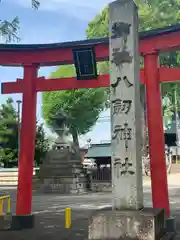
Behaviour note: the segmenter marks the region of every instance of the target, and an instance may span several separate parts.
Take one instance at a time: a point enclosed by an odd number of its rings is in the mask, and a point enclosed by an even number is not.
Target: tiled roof
[[[86,157],[88,158],[103,157],[111,157],[111,144],[109,143],[105,143],[101,144],[92,144],[90,148],[88,150]]]
[[[106,157],[111,157],[111,143],[102,143],[100,144],[92,144],[90,148],[89,148],[87,153],[86,156],[87,158],[91,158]],[[165,132],[165,140],[167,145],[167,141],[177,141],[175,136],[173,139],[175,139],[175,140],[172,140],[172,138],[172,136],[170,139],[171,134],[173,137],[176,133],[175,123],[173,123],[171,129],[170,129],[166,131]],[[173,145],[176,143],[171,144]],[[169,134],[169,138],[168,136]]]

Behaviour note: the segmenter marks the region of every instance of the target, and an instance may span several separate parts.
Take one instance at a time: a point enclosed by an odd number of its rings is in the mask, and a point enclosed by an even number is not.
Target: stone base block
[[[3,215],[5,216],[0,216],[0,231],[10,231],[26,229],[32,229],[34,226],[34,216],[32,215],[16,216],[18,215]]]
[[[88,234],[89,239],[97,240],[97,239],[101,240],[122,239],[131,240],[129,239],[140,240],[155,240],[162,239],[165,235],[165,215],[164,210],[160,209],[145,208],[138,211],[129,211],[125,210],[123,211],[108,209],[103,209],[99,211],[96,211],[92,217],[89,226],[89,236]],[[169,239],[168,237],[163,239]]]
[[[176,231],[176,221],[174,217],[170,217],[166,219],[166,232],[173,233],[177,232]]]
[[[87,192],[86,181],[86,179],[84,178],[79,178],[69,177],[63,178],[65,177],[58,177],[60,178],[45,179],[44,183],[37,188],[37,191],[41,193],[49,193],[68,194],[79,194]]]
[[[18,216],[14,215],[13,217],[12,215],[11,230],[15,230],[30,229],[34,228],[35,218],[34,220],[34,215],[30,215]]]

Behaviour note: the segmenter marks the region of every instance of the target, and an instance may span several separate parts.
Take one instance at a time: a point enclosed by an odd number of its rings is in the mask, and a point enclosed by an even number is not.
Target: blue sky
[[[21,39],[21,43],[26,43],[30,44],[39,43],[46,43],[70,41],[85,39],[85,31],[88,25],[88,22],[92,20],[111,0],[93,0],[89,1],[85,0],[84,1],[76,0],[40,0],[41,6],[38,11],[31,9],[31,0],[2,0],[0,7],[2,20],[6,19],[11,20],[14,16],[18,16],[21,22],[20,26],[19,35]],[[105,141],[110,139],[110,133],[109,110],[101,114],[101,117],[95,126],[93,127],[91,132],[80,138],[81,145],[89,138],[91,138],[93,142],[100,142],[101,140]],[[0,67],[1,82],[14,81],[18,78],[23,78],[23,70],[20,68]],[[41,116],[41,93],[38,94],[37,117],[42,123],[43,120]],[[54,69],[49,67],[40,69],[39,76],[48,76]],[[22,96],[18,94],[10,95],[14,101],[21,98]],[[6,95],[0,95],[0,103],[4,102],[8,96]]]

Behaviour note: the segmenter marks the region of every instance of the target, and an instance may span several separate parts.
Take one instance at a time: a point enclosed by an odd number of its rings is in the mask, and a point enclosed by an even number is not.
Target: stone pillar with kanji
[[[160,209],[144,208],[143,203],[142,165],[142,145],[143,141],[142,132],[142,106],[140,92],[140,60],[138,48],[138,10],[137,6],[133,0],[117,0],[109,5],[110,53],[110,71],[111,115],[111,148],[112,152],[111,156],[112,168],[112,208],[108,209],[102,209],[92,216],[89,227],[89,239],[145,239],[150,240],[161,239],[164,233],[164,210]]]
[[[116,1],[110,5],[110,42],[111,82],[111,129],[112,169],[113,199],[113,209],[132,209],[137,210],[143,207],[142,169],[142,113],[140,97],[140,59],[138,51],[138,21],[137,8],[133,1]],[[127,12],[128,10],[131,14],[131,18]]]

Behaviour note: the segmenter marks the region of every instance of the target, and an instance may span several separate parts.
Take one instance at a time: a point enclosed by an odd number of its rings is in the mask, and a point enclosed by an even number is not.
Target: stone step
[[[63,163],[57,162],[59,163],[47,163],[43,165],[42,164],[40,169],[45,168],[43,167],[48,168],[60,168],[73,167],[73,166],[77,167],[82,168],[82,164],[81,164],[77,162],[73,162]]]
[[[81,166],[81,163],[82,165],[81,160],[77,159],[71,160],[66,160],[60,159],[62,160],[56,159],[58,160],[50,159],[49,161],[45,161],[41,166],[43,165],[50,164],[58,164],[56,163],[64,165],[62,164],[70,164],[70,165],[75,163],[76,164],[80,164]]]
[[[18,176],[12,175],[14,176],[7,175],[5,176],[0,176],[0,181],[7,181],[12,180],[13,181],[18,179]]]
[[[42,183],[46,183],[45,184],[49,182],[60,183],[71,183],[75,182],[74,183],[78,181],[82,182],[86,182],[86,178],[84,176],[76,178],[75,177],[71,175],[72,176],[68,176],[54,177],[55,178],[51,177],[39,178],[38,181]],[[34,180],[34,182],[37,182],[37,180]]]
[[[34,184],[38,183],[36,184],[42,184],[47,185],[52,183],[55,184],[68,184],[80,182],[81,183],[85,183],[87,181],[85,177],[82,176],[82,177],[77,178],[77,179],[72,176],[66,177],[68,176],[64,177],[66,176],[62,177],[61,175],[61,177],[51,178],[53,177],[46,178],[48,177],[44,178],[34,179],[33,182]]]
[[[0,171],[0,177],[13,176],[18,176],[18,171],[13,172],[9,171]]]
[[[50,178],[55,177],[57,178],[59,176],[64,177],[68,176],[72,176],[74,175],[71,170],[64,171],[60,170],[62,171],[58,170],[55,169],[50,171],[46,170],[44,170],[38,173],[40,174],[36,175],[40,178],[44,177],[45,178]]]
[[[67,164],[55,163],[48,163],[50,164],[45,164],[41,166],[39,172],[44,169],[51,169],[49,170],[54,169],[61,169],[59,170],[63,169],[64,172],[66,169],[71,169],[76,168],[83,169],[83,166],[81,164],[75,163],[69,164],[65,163]]]
[[[53,166],[49,167],[45,166],[43,167],[42,167],[40,171],[39,172],[39,173],[46,172],[48,174],[50,172],[57,172],[61,173],[62,171],[62,173],[66,171],[68,172],[72,172],[73,170],[73,168],[71,167],[66,167],[68,166],[59,168],[57,167],[51,167]]]
[[[82,194],[87,193],[87,191],[83,189],[82,191],[80,190],[75,189],[77,190],[69,190],[69,191],[65,189],[62,187],[63,188],[51,189],[37,189],[36,191],[41,193],[50,194],[62,194],[66,193],[67,194]]]
[[[8,185],[16,186],[18,183],[18,174],[12,174],[12,176],[10,172],[7,174],[6,172],[4,175],[0,175],[0,186],[10,186]]]
[[[43,180],[34,178],[33,183],[33,190],[35,190],[39,192],[50,193],[70,193],[70,189],[76,193],[75,191],[78,189],[86,189],[86,179],[83,177],[79,178],[79,179],[78,183],[73,177],[63,177],[65,178],[60,177],[56,179],[51,179],[51,178]],[[80,190],[83,191],[85,190]]]
[[[14,168],[11,169],[10,167],[8,171],[8,168],[4,168],[6,169],[2,168],[2,170],[0,167],[0,177],[13,176],[18,176],[18,168],[12,169]],[[36,169],[34,169],[33,172],[34,175],[36,170]]]
[[[8,182],[6,183],[11,182],[17,182],[19,180],[17,179],[0,179],[0,184],[3,183]]]
[[[33,177],[32,185],[32,189],[35,190],[39,188],[42,184],[40,180],[41,179],[36,178],[38,177]]]
[[[10,171],[6,170],[6,171],[1,170],[3,171],[0,171],[0,184],[1,188],[3,186],[17,186],[18,182],[18,170]],[[34,173],[32,174],[35,174],[35,170]]]
[[[1,188],[3,186],[17,186],[18,182],[18,180],[13,180],[15,181],[10,180],[6,181],[7,180],[0,180],[0,184]]]
[[[82,171],[74,172],[73,173],[72,169],[60,169],[62,170],[56,169],[42,169],[38,174],[37,176],[39,177],[40,176],[46,176],[50,177],[49,176],[53,177],[62,176],[71,176],[73,175],[82,173]]]
[[[61,176],[65,176],[70,174],[70,175],[79,173],[78,174],[83,172],[83,168],[80,168],[74,169],[71,167],[67,166],[62,168],[63,167],[59,168],[58,167],[54,168],[45,166],[43,167],[42,167],[38,173],[38,176],[57,176],[57,175]]]

